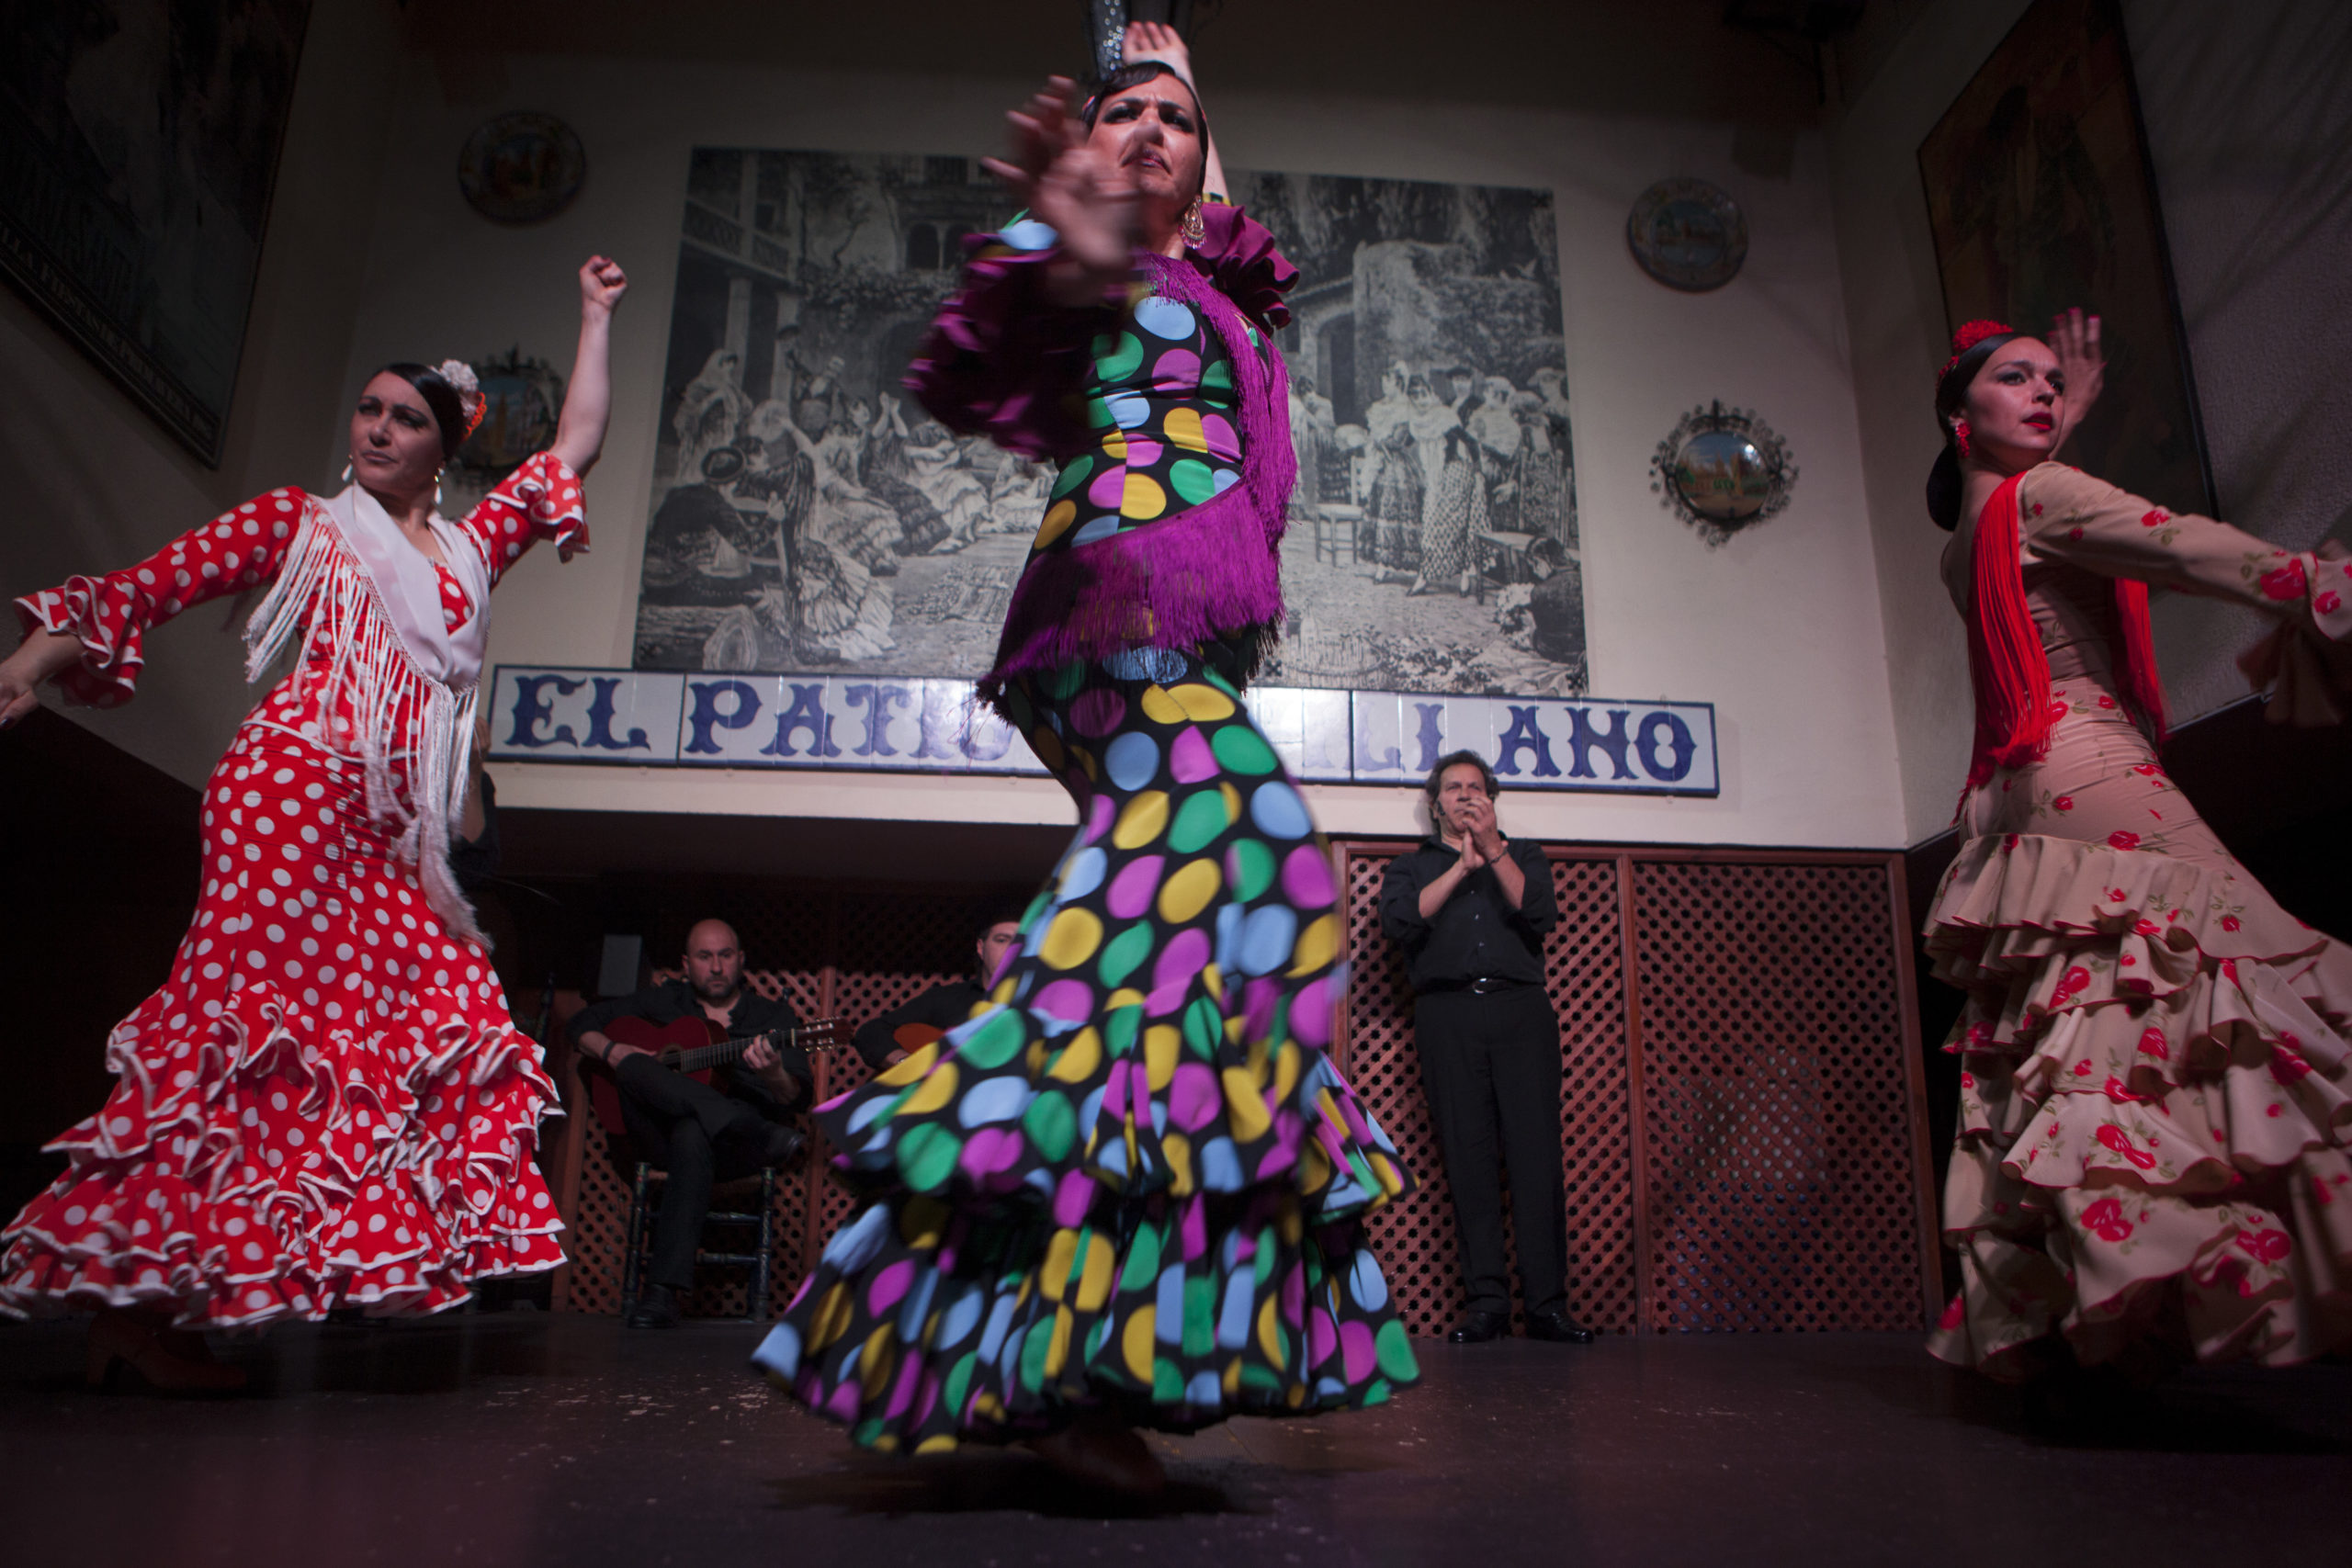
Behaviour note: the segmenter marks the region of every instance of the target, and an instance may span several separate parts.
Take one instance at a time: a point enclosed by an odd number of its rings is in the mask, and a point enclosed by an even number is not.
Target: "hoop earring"
[[[1180,232],[1187,245],[1197,247],[1205,242],[1206,236],[1201,197],[1196,196],[1188,207],[1180,225]]]
[[[1964,420],[1955,422],[1953,428],[1958,456],[1965,460],[1971,454],[1971,432],[1969,423]]]

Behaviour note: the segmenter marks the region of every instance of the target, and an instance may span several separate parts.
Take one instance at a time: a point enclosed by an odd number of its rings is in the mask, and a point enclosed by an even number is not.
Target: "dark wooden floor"
[[[74,1325],[0,1328],[0,1452],[9,1457],[6,1561],[77,1564],[1001,1564],[1190,1561],[1227,1568],[1301,1563],[2329,1563],[2352,1552],[2352,1368],[2196,1371],[2167,1385],[2152,1415],[2100,1439],[2056,1443],[2027,1432],[2014,1397],[1936,1366],[1910,1336],[1617,1338],[1583,1350],[1517,1341],[1464,1349],[1427,1346],[1425,1382],[1383,1411],[1297,1422],[1245,1421],[1160,1444],[1175,1484],[1163,1506],[1131,1517],[1065,1494],[1024,1452],[983,1451],[908,1463],[853,1452],[835,1429],[791,1408],[742,1370],[755,1330],[706,1323],[671,1335],[624,1335],[611,1320],[515,1313],[421,1324],[291,1329],[232,1348],[257,1373],[254,1394],[208,1405],[80,1391]]]

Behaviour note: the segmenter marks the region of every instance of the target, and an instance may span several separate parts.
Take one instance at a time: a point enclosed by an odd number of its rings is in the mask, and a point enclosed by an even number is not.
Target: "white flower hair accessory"
[[[478,378],[470,366],[458,359],[445,359],[436,367],[436,372],[457,393],[466,417],[466,434],[469,439],[481,423],[486,408],[486,400],[480,389]]]

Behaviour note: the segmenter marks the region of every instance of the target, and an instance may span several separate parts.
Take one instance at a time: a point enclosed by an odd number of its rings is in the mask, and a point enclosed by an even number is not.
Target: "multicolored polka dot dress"
[[[0,1311],[16,1315],[75,1307],[169,1304],[188,1324],[245,1327],[357,1306],[379,1314],[432,1312],[464,1303],[473,1280],[558,1266],[560,1223],[535,1160],[537,1121],[558,1100],[534,1042],[514,1027],[486,951],[444,926],[385,820],[371,817],[347,691],[328,678],[335,649],[314,638],[302,670],[277,684],[241,725],[202,797],[203,884],[195,915],[164,985],[112,1032],[106,1055],[119,1083],[100,1111],[47,1145],[72,1163],[0,1235]],[[25,626],[79,637],[85,651],[61,682],[79,700],[112,705],[133,694],[144,631],[197,604],[275,580],[313,501],[290,488],[254,498],[127,570],[82,578],[17,602]],[[545,453],[517,469],[458,525],[495,581],[535,541],[585,542],[578,476]],[[446,625],[484,613],[447,570],[437,573]],[[406,762],[393,760],[393,789],[406,800]]]
[[[1326,841],[1238,695],[1249,631],[1195,649],[1145,648],[1012,679],[1002,706],[1077,801],[1081,826],[989,991],[993,1007],[818,1113],[851,1180],[873,1188],[876,1200],[829,1242],[819,1267],[753,1359],[776,1383],[881,1451],[933,1452],[1054,1428],[1081,1405],[1108,1405],[1132,1423],[1181,1431],[1238,1414],[1305,1413],[1380,1404],[1419,1373],[1361,1219],[1414,1187],[1395,1149],[1327,1056],[1344,975],[1344,923]],[[1148,297],[1100,338],[1087,406],[1099,443],[1067,460],[1032,558],[1164,520],[1236,483],[1241,458],[1226,342],[1182,303]]]
[[[1064,463],[1033,547],[1033,555],[1059,551],[1152,524],[1222,492],[1240,480],[1242,455],[1233,367],[1221,341],[1195,310],[1175,300],[1148,296],[1135,306],[1119,331],[1098,335],[1093,344],[1095,376],[1085,400],[1087,424],[1099,437],[1098,446]],[[1263,337],[1251,326],[1249,340],[1261,355],[1267,352]]]

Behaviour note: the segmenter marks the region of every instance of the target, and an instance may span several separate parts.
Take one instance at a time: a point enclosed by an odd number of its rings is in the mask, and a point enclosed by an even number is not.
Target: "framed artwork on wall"
[[[233,0],[209,6],[121,0],[112,5],[45,5],[9,8],[19,30],[0,58],[0,273],[208,468],[220,459],[311,0]]]
[[[989,669],[1010,595],[1053,489],[1055,471],[936,425],[899,386],[942,299],[957,284],[966,238],[1006,224],[1012,203],[973,158],[708,147],[691,155],[632,659],[636,670],[973,679]],[[1554,200],[1549,190],[1236,171],[1232,193],[1302,272],[1279,343],[1290,372],[1290,428],[1300,468],[1283,547],[1289,613],[1280,650],[1260,674],[1270,684],[1327,690],[1579,697],[1590,690]]]
[[[2103,479],[2179,509],[2219,512],[2119,0],[2036,0],[1922,142],[1918,155],[1950,330],[1973,319],[1996,319],[2026,332],[2044,332],[2056,312],[2076,305],[2101,316],[2108,368],[2101,400],[2075,434],[2066,457]]]

